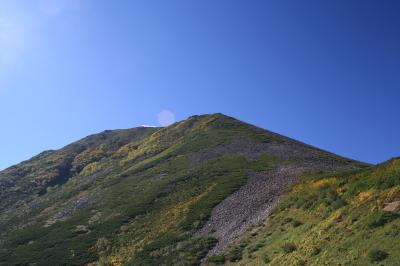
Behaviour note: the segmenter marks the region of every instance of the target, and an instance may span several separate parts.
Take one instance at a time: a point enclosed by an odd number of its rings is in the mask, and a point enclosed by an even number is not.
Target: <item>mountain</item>
[[[377,166],[373,166],[335,155],[308,145],[221,114],[213,114],[192,117],[164,128],[141,127],[132,129],[107,131],[87,137],[56,151],[46,151],[29,160],[0,172],[0,265],[172,265],[229,264],[280,265],[287,262],[291,265],[332,265],[368,261],[364,257],[391,262],[400,259],[394,248],[398,241],[399,223],[396,203],[399,198],[399,159]],[[392,211],[384,211],[386,202],[391,204]]]

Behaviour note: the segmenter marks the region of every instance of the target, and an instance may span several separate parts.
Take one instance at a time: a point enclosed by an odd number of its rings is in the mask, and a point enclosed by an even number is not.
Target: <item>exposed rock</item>
[[[284,167],[280,167],[271,171],[256,173],[249,173],[249,178],[247,184],[243,186],[237,191],[228,197],[213,209],[210,220],[195,234],[199,236],[211,235],[219,241],[215,247],[208,253],[208,256],[217,254],[224,250],[225,247],[236,238],[250,226],[261,222],[273,209],[276,206],[289,185],[294,183],[303,170],[296,168]]]
[[[396,202],[391,202],[386,204],[385,209],[384,207],[383,211],[392,212],[400,211],[400,201],[394,201]]]
[[[74,200],[70,202],[59,211],[51,218],[46,221],[45,222],[44,227],[46,227],[50,226],[58,221],[63,221],[65,220],[77,211],[85,207],[90,203],[94,201],[93,200],[92,197],[88,196],[84,196],[76,200]]]
[[[100,220],[101,216],[101,212],[96,212],[90,219],[89,217],[88,224],[92,224],[96,223]]]
[[[78,233],[79,234],[86,234],[90,232],[90,231],[86,225],[77,225],[75,229],[74,228],[74,232]]]

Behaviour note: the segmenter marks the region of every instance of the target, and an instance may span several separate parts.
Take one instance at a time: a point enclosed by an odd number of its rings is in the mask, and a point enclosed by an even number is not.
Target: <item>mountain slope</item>
[[[399,265],[400,253],[398,249],[400,242],[400,159],[394,159],[383,164],[366,169],[320,175],[305,175],[299,183],[293,186],[288,194],[269,217],[261,223],[252,227],[238,240],[229,247],[222,255],[210,257],[210,264],[247,265],[393,265]]]
[[[143,138],[158,129],[150,128],[134,128],[136,129],[108,131],[87,137],[75,143],[69,145],[58,151],[46,151],[36,156],[29,160],[0,172],[0,232],[5,232],[7,226],[16,225],[12,220],[13,214],[6,211],[18,209],[23,209],[21,215],[34,209],[41,201],[40,199],[32,200],[32,197],[39,197],[47,193],[47,189],[51,189],[67,182],[72,176],[83,175],[97,164],[106,164],[107,161],[111,161],[115,156],[115,152],[126,145],[133,145],[140,142]],[[80,183],[77,189],[80,190],[81,186],[92,181],[93,176],[89,176]],[[29,201],[32,206],[25,204]],[[108,171],[112,169],[106,169]]]
[[[139,128],[127,130],[109,131],[88,137],[57,151],[48,151],[18,165],[0,172],[0,238],[0,265],[123,265],[197,265],[204,257],[221,253],[248,228],[264,219],[278,203],[290,185],[296,182],[301,175],[312,172],[358,169],[365,165],[312,147],[277,134],[244,123],[220,114],[193,117],[165,128]]]

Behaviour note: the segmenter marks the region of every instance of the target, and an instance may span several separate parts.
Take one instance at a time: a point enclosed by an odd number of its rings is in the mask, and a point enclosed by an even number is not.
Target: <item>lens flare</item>
[[[174,113],[168,110],[162,110],[158,115],[158,122],[159,122],[161,126],[168,126],[174,123],[175,121],[175,117]]]

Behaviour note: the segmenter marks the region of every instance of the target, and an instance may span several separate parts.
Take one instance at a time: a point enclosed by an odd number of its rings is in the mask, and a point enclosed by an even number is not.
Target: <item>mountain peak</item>
[[[0,239],[0,260],[9,265],[31,263],[32,257],[40,265],[46,264],[57,265],[83,265],[101,260],[111,262],[116,255],[121,262],[131,261],[132,265],[175,264],[179,261],[195,264],[205,257],[220,253],[247,229],[257,224],[271,212],[291,185],[299,181],[301,176],[310,172],[327,172],[337,170],[361,169],[365,164],[341,157],[269,131],[248,124],[220,113],[194,116],[164,128],[143,127],[106,131],[86,137],[59,150],[46,152],[20,164],[0,172]],[[75,255],[71,257],[71,249]]]

